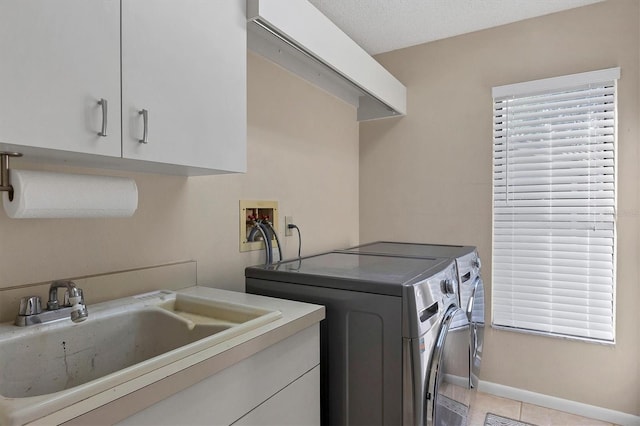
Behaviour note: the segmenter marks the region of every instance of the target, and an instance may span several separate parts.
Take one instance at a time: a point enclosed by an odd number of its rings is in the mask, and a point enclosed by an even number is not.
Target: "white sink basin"
[[[117,384],[119,375],[131,376],[137,369],[148,370],[243,333],[281,317],[280,312],[216,301],[164,291],[89,306],[89,319],[76,324],[66,319],[47,324],[21,328],[6,324],[0,325],[0,396],[10,399],[35,397],[73,389],[82,385],[89,386],[100,378]]]

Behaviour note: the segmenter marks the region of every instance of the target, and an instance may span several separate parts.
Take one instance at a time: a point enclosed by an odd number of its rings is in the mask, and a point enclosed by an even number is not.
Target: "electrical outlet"
[[[289,224],[293,224],[294,223],[293,218],[293,216],[285,216],[285,222],[284,226],[285,232],[285,236],[292,236],[293,234],[293,229],[289,229]]]

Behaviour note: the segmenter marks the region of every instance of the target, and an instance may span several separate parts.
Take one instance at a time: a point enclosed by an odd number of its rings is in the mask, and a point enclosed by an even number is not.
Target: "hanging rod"
[[[8,192],[9,200],[12,201],[13,199],[13,188],[10,183],[9,166],[9,157],[20,157],[23,155],[20,153],[12,152],[0,151],[0,191]]]

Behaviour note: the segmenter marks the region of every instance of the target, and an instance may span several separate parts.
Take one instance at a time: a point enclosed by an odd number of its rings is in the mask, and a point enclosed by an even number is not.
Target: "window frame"
[[[492,178],[492,295],[491,320],[492,328],[576,340],[581,340],[605,344],[615,344],[616,338],[616,271],[617,219],[616,215],[618,187],[617,170],[618,166],[617,155],[617,108],[617,81],[620,76],[620,67],[601,70],[502,86],[494,87],[492,91],[493,101],[494,134],[492,143],[493,151]],[[498,136],[496,136],[496,113],[497,103],[508,99],[512,100],[534,96],[560,94],[583,87],[603,83],[613,87],[613,141],[612,145],[613,153],[613,209],[612,224],[611,295],[611,339],[582,335],[576,335],[545,330],[520,327],[513,326],[505,323],[504,318],[496,322],[495,288],[496,284],[495,274],[496,230],[496,157],[496,148]],[[549,308],[551,321],[553,323],[553,308]],[[506,196],[510,187],[505,183],[504,188]],[[586,321],[593,328],[594,321]],[[555,149],[549,141],[549,150]],[[553,289],[552,278],[548,280]],[[508,176],[509,172],[507,168],[504,176]],[[508,306],[500,302],[499,307]],[[582,144],[583,148],[592,142]],[[549,261],[553,263],[552,253]],[[586,123],[593,123],[590,118]],[[513,148],[506,148],[506,153]],[[499,143],[509,143],[503,140]],[[554,199],[550,194],[549,199]],[[502,160],[507,164],[508,160]],[[543,223],[551,223],[551,220]],[[554,302],[548,302],[550,306]],[[581,198],[587,200],[592,198]],[[591,329],[587,326],[585,330]],[[514,220],[510,223],[518,222]]]

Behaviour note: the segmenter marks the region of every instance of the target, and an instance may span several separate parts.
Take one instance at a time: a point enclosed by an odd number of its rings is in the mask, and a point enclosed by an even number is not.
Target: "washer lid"
[[[475,251],[475,247],[470,246],[445,245],[397,242],[379,241],[341,250],[341,252],[369,254],[377,254],[393,256],[400,256],[424,258],[457,258],[466,255]]]
[[[267,266],[254,266],[245,269],[245,277],[301,284],[319,287],[327,287],[398,296],[402,296],[404,287],[409,286],[439,272],[447,267],[452,262],[446,259],[390,257],[352,253],[342,253],[334,252],[305,258],[286,261]]]

